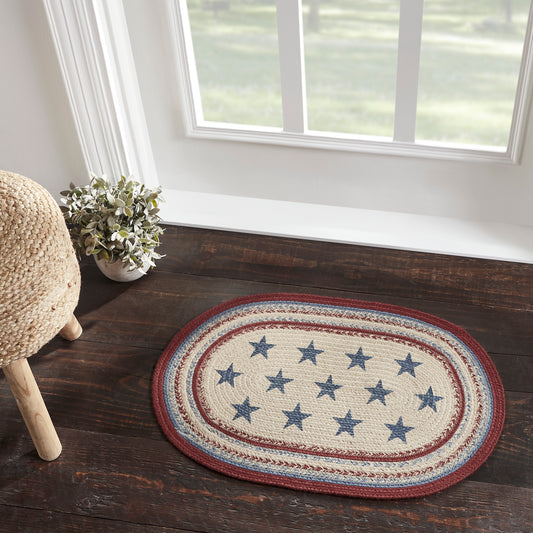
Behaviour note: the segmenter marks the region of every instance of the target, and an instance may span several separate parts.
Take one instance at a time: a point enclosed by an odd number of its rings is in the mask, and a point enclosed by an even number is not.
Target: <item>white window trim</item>
[[[294,127],[275,128],[251,126],[205,121],[201,112],[201,100],[198,80],[193,53],[193,46],[186,4],[186,0],[166,0],[178,79],[184,112],[186,135],[192,138],[272,144],[304,148],[337,150],[368,153],[386,156],[404,156],[480,162],[492,162],[520,164],[526,135],[527,119],[533,92],[533,52],[532,5],[526,32],[522,62],[519,74],[515,103],[507,148],[421,141],[410,142],[413,137],[417,91],[412,80],[418,78],[418,62],[414,63],[415,72],[411,72],[410,82],[406,77],[400,76],[397,91],[397,98],[407,98],[409,105],[405,114],[395,114],[395,139],[369,136],[320,132],[311,130],[297,131]],[[301,0],[281,0],[276,5],[284,5],[284,14],[290,18],[290,23],[284,22],[279,28],[283,33],[291,26],[296,25],[294,8],[298,9],[301,30]],[[399,65],[408,54],[419,54],[420,44],[416,39],[409,39],[409,32],[400,31]],[[421,24],[423,0],[401,0],[401,14],[409,12],[414,15],[415,26]],[[292,75],[301,76],[300,83],[305,80],[302,68],[294,68],[295,62],[294,50],[299,48],[292,46],[288,61],[292,66]],[[298,86],[298,81],[287,82],[282,79],[282,101],[288,98],[289,91]],[[297,109],[305,109],[305,102],[292,96],[292,101],[297,103]],[[288,46],[291,39],[281,36],[280,46]],[[282,78],[285,70],[282,60],[281,70]],[[301,47],[297,53],[302,56]]]
[[[143,177],[143,182],[150,186],[157,186],[158,180],[140,93],[122,0],[43,0],[79,138],[83,156],[88,171],[114,179],[123,173]]]

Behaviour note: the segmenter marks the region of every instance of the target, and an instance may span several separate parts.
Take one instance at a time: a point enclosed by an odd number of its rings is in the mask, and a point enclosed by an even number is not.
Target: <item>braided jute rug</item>
[[[184,453],[205,466],[239,479],[317,492],[375,498],[401,498],[426,496],[460,481],[477,469],[492,452],[502,431],[505,409],[503,387],[494,365],[482,347],[464,330],[442,319],[417,311],[385,304],[292,294],[271,294],[239,298],[213,308],[192,321],[175,336],[156,366],[153,382],[153,401],[158,420],[169,440]]]

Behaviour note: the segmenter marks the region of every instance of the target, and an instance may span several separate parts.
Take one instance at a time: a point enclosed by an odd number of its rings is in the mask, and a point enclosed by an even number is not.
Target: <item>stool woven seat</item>
[[[0,171],[0,366],[4,371],[41,457],[49,460],[54,458],[48,453],[42,454],[33,432],[42,430],[42,422],[34,429],[26,418],[35,416],[24,412],[22,404],[26,401],[24,387],[28,388],[27,380],[34,380],[25,360],[60,332],[68,340],[73,340],[81,334],[81,328],[73,314],[78,301],[80,289],[80,271],[68,230],[58,206],[51,196],[42,186],[27,178],[10,172]],[[24,393],[25,397],[18,397],[19,393]],[[25,380],[18,384],[17,379]],[[39,399],[40,393],[35,385]]]

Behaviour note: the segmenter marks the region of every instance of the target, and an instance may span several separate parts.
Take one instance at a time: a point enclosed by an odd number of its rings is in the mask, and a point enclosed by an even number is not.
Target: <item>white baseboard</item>
[[[533,227],[400,213],[241,197],[164,189],[163,194],[166,201],[161,205],[161,215],[164,223],[204,228],[371,246],[527,263],[533,264]]]

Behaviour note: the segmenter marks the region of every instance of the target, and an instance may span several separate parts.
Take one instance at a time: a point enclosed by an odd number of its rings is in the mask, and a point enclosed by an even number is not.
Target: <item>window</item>
[[[280,77],[275,6],[256,1],[248,2],[211,1],[197,0],[188,3],[190,25],[195,54],[203,117],[207,121],[258,125],[278,127],[282,126]]]
[[[432,0],[425,3],[422,32],[416,138],[421,140],[504,147],[508,144],[517,89],[529,9],[529,0],[493,0],[452,2],[448,0]]]
[[[522,145],[530,82],[531,30],[529,24],[530,0],[303,0],[171,0],[180,70],[185,83],[184,92],[189,131],[193,136],[385,153],[481,158],[518,161]]]
[[[376,136],[392,138],[394,129],[395,85],[397,62],[399,16],[399,5],[397,0],[373,1],[355,0],[351,1],[335,0],[327,1],[303,0],[305,65],[307,96],[308,127],[312,130]]]

